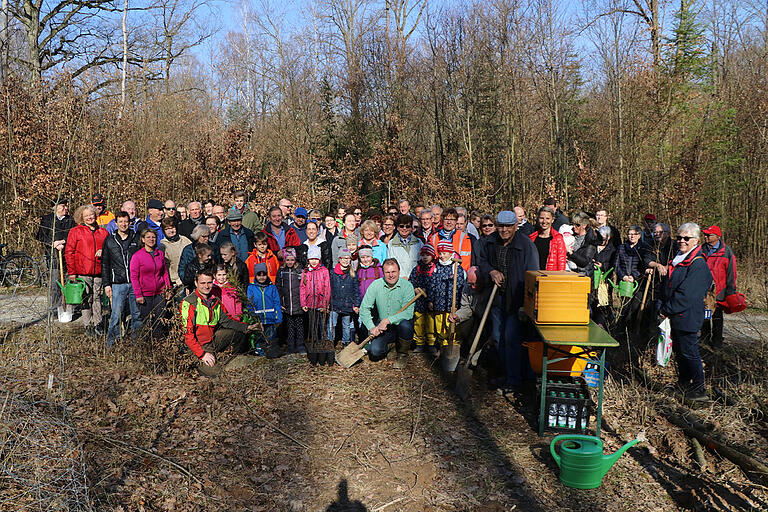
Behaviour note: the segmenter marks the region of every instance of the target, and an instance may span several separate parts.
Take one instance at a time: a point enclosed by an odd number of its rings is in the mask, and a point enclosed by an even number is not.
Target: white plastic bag
[[[671,326],[668,318],[665,318],[659,325],[660,333],[658,337],[656,356],[657,363],[661,366],[666,366],[669,362],[672,352]]]

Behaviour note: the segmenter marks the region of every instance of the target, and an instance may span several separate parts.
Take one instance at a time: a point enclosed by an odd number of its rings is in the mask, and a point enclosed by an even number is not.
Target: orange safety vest
[[[466,271],[470,268],[471,264],[472,251],[471,238],[463,231],[457,231],[453,234],[452,244],[454,249],[459,255],[461,259],[461,266]],[[436,231],[430,238],[430,243],[434,248],[437,254],[437,245],[439,241],[439,235]]]

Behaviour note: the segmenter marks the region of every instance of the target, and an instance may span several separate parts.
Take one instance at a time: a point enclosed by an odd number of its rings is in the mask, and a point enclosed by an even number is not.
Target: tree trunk
[[[127,15],[129,2],[128,0],[124,0],[124,6],[121,26],[123,38],[123,56],[121,80],[121,106],[118,115],[118,119],[121,119],[124,111],[126,99],[126,83],[128,59],[128,44],[127,21]]]
[[[2,0],[2,4],[0,12],[0,85],[5,83],[5,80],[7,75],[9,48],[9,34],[8,32],[9,20],[8,16],[9,8],[8,0]]]
[[[21,21],[26,29],[28,58],[30,78],[33,83],[40,83],[42,66],[41,59],[41,55],[39,42],[40,38],[40,7],[29,0],[25,0],[23,6],[25,16]]]

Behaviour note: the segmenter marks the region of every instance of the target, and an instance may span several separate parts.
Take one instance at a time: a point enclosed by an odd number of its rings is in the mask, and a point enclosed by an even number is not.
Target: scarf
[[[165,235],[165,239],[169,242],[174,243],[179,241],[180,239],[180,235],[178,232],[172,237],[168,237],[170,236]]]
[[[452,240],[454,234],[456,230],[447,231],[443,228],[438,231],[438,235],[440,239],[447,240]]]
[[[427,265],[420,261],[417,266],[417,274],[421,275],[430,276],[433,274],[436,269],[435,261],[431,262]]]

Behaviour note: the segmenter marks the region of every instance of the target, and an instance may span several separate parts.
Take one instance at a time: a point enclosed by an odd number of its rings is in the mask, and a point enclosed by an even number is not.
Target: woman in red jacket
[[[140,239],[143,246],[131,258],[130,266],[131,282],[140,312],[143,325],[155,339],[165,334],[166,329],[162,319],[166,302],[172,295],[172,289],[168,270],[166,266],[164,251],[157,248],[157,234],[151,229],[145,229],[140,232]]]
[[[550,206],[542,206],[538,213],[538,229],[529,235],[537,249],[539,256],[539,264],[541,270],[554,271],[562,271],[566,270],[566,266],[567,252],[563,237],[558,231],[552,228],[555,217],[555,210]]]
[[[102,319],[101,302],[102,287],[101,270],[101,257],[103,243],[109,233],[97,225],[97,211],[93,206],[87,205],[79,208],[75,211],[74,218],[78,225],[70,229],[65,246],[65,254],[68,274],[72,280],[79,278],[84,280],[88,288],[88,294],[84,297],[81,307],[81,313],[86,335],[90,337],[103,334],[101,323]]]

